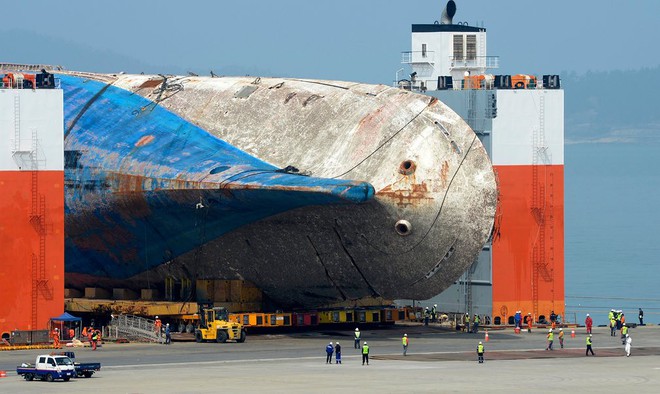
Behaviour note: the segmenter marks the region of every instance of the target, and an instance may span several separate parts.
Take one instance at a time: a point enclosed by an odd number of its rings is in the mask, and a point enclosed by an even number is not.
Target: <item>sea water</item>
[[[622,309],[628,322],[638,322],[637,313],[640,306],[644,311],[645,323],[660,324],[660,143],[583,143],[565,145],[565,286],[566,320],[583,323],[587,312],[591,315],[597,325],[607,323],[607,314],[610,309]]]

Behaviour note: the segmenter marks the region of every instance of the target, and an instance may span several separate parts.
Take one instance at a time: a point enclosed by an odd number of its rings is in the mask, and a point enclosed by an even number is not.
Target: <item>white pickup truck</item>
[[[73,377],[75,377],[75,367],[73,362],[69,357],[61,355],[38,355],[34,365],[28,364],[23,364],[16,369],[18,375],[22,375],[25,380],[31,381],[36,378],[51,382],[56,379],[61,379],[68,382]]]

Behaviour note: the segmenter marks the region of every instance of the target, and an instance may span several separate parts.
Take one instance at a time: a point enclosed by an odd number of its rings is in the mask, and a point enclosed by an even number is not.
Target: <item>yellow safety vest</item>
[[[361,332],[357,331],[355,333],[355,339],[359,339],[360,337],[360,333]]]
[[[408,344],[408,337],[403,337],[402,340],[402,344],[405,346],[409,345]]]
[[[483,344],[479,344],[477,348],[478,353],[483,353],[484,351],[484,346]]]
[[[368,345],[364,345],[362,348],[362,354],[369,354],[369,347]]]
[[[586,341],[586,345],[590,345],[588,346],[592,345],[592,342],[591,337],[587,337]]]
[[[549,341],[553,341],[554,337],[554,333],[553,332],[549,332],[548,335],[548,339]]]
[[[622,329],[622,335],[626,336],[624,335],[626,335],[628,331],[628,327],[627,326],[623,326]]]

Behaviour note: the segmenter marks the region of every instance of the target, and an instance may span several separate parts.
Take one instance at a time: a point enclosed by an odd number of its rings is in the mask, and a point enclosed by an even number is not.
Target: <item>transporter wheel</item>
[[[46,375],[45,380],[48,382],[53,382],[54,380],[54,379],[53,375],[49,373],[49,374]]]
[[[196,331],[195,334],[195,339],[197,343],[199,343],[203,342],[202,334],[201,331]]]

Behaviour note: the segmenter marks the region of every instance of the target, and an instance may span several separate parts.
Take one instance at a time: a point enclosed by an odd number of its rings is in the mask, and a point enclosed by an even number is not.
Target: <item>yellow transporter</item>
[[[293,313],[267,313],[247,312],[245,313],[230,313],[229,319],[234,322],[239,323],[246,327],[287,327],[292,326]]]

